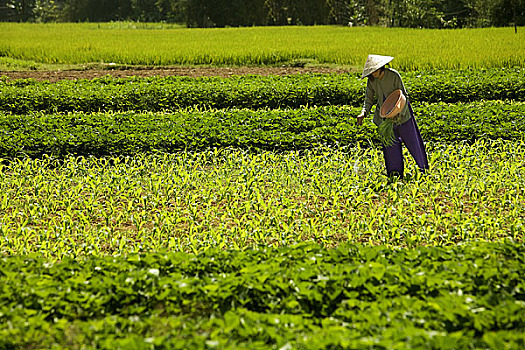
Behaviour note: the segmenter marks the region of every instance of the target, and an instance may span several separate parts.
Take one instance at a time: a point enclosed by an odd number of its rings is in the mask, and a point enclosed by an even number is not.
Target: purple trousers
[[[423,172],[429,168],[427,156],[424,144],[421,135],[414,117],[414,113],[410,104],[408,105],[411,116],[409,120],[402,124],[398,125],[394,125],[394,131],[396,139],[393,145],[387,147],[383,147],[383,152],[388,176],[396,175],[402,177],[404,173],[404,162],[401,142],[403,142],[414,159],[419,169]]]

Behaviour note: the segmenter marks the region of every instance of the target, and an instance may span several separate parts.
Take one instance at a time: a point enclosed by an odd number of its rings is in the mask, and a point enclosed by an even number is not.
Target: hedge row
[[[347,105],[356,107],[362,105],[366,81],[354,74],[308,75],[286,76],[240,76],[229,78],[210,77],[206,78],[173,77],[161,78],[130,78],[120,79],[108,77],[90,80],[64,80],[56,83],[40,82],[33,80],[5,80],[0,83],[0,111],[22,114],[33,111],[60,112],[126,111],[130,110],[153,111],[169,110],[197,106],[209,108],[296,108],[303,106]],[[443,102],[452,103],[485,100],[525,100],[525,69],[495,69],[489,70],[448,71],[413,73],[402,74],[412,102]]]
[[[36,157],[46,154],[60,156],[68,154],[87,155],[133,154],[139,152],[194,150],[216,147],[238,147],[250,149],[278,150],[303,149],[322,145],[329,146],[378,143],[376,128],[370,121],[359,127],[355,125],[355,117],[359,112],[359,108],[331,107],[265,110],[203,110],[193,109],[179,110],[172,113],[136,112],[110,113],[79,113],[57,114],[33,113],[26,115],[0,114],[0,157],[14,157],[25,155]],[[502,101],[488,101],[462,104],[421,104],[415,111],[424,140],[449,142],[460,141],[472,142],[478,139],[501,139],[516,140],[523,139],[525,132],[525,103]]]
[[[213,249],[194,255],[179,253],[159,253],[121,257],[93,257],[81,260],[66,258],[59,262],[18,256],[1,258],[0,286],[0,349],[69,348],[124,349],[198,349],[209,348],[232,349],[338,349],[342,348],[421,349],[516,349],[525,347],[525,245],[510,243],[477,243],[448,247],[422,247],[415,249],[393,249],[380,246],[363,246],[343,245],[331,250],[311,244],[276,249],[264,247],[245,251],[224,251]]]

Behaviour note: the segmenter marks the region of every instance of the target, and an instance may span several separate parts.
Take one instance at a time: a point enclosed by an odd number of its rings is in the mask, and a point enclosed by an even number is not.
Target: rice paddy
[[[516,34],[512,28],[498,28],[443,30],[324,26],[302,27],[269,27],[202,29],[189,29],[160,24],[120,25],[109,23],[99,23],[69,24],[65,23],[28,24],[0,23],[0,56],[46,64],[74,64],[101,63],[105,64],[162,66],[171,65],[302,65],[306,64],[341,65],[360,68],[369,53],[384,54],[396,57],[392,67],[402,70],[449,69],[512,67],[525,67],[525,31],[521,27]]]

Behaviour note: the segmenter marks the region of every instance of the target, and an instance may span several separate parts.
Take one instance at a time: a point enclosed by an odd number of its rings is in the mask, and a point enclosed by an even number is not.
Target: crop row
[[[333,107],[263,110],[209,110],[189,109],[167,112],[78,113],[56,114],[34,113],[23,115],[4,114],[0,116],[0,156],[4,157],[53,155],[60,156],[68,154],[87,155],[132,154],[138,152],[193,150],[217,147],[238,147],[265,150],[303,149],[325,145],[347,146],[362,143],[377,142],[377,134],[372,123],[359,127],[355,125],[355,117],[359,112],[359,108]],[[425,141],[473,141],[477,139],[496,139],[519,140],[523,138],[524,130],[525,103],[504,101],[488,101],[460,104],[422,104],[414,108]]]
[[[20,256],[0,259],[0,348],[99,348],[170,349],[225,348],[274,349],[369,348],[428,348],[451,349],[465,348],[516,349],[525,346],[525,245],[509,243],[474,243],[450,247],[422,247],[415,249],[394,249],[348,245],[327,249],[311,244],[275,249],[264,247],[243,251],[225,251],[214,249],[195,255],[179,253],[157,253],[119,257],[80,259],[65,258],[55,263],[46,259]]]
[[[494,28],[447,30],[416,30],[408,28],[396,28],[320,26],[282,26],[235,28],[208,28],[200,29],[166,28],[167,24],[133,24],[125,28],[113,23],[0,23],[0,56],[43,63],[87,64],[95,62],[113,63],[117,65],[139,65],[156,66],[187,65],[237,66],[268,65],[341,64],[347,66],[361,66],[369,53],[383,53],[396,56],[393,65],[401,70],[433,69],[451,69],[475,67],[525,67],[525,33],[520,27],[515,34],[512,28]]]
[[[209,108],[296,108],[302,106],[344,105],[361,106],[364,94],[365,81],[354,74],[325,75],[265,76],[240,76],[229,78],[212,77],[208,78],[171,77],[165,78],[106,78],[73,81],[65,80],[56,83],[40,82],[33,80],[0,81],[0,110],[15,113],[27,113],[33,111],[60,112],[75,111],[80,112],[133,110],[138,111],[159,111],[198,106]],[[524,69],[512,69],[421,72],[411,72],[403,75],[412,102],[444,102],[451,103],[484,100],[525,100],[525,90]]]
[[[245,249],[256,245],[285,246],[304,241],[315,241],[331,247],[345,242],[396,246],[447,245],[476,240],[500,241],[508,239],[523,242],[525,235],[525,141],[497,141],[466,143],[427,143],[430,169],[423,177],[412,160],[407,159],[404,180],[389,183],[386,178],[382,151],[374,147],[337,149],[316,148],[311,150],[282,152],[250,152],[238,149],[221,149],[170,154],[136,154],[130,157],[108,157],[20,158],[0,163],[0,255],[36,255],[57,259],[95,255],[116,255],[153,252],[160,250],[198,252],[210,248]]]

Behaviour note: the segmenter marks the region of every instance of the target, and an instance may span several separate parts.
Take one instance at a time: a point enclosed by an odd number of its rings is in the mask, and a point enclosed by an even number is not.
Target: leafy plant
[[[33,80],[7,80],[0,83],[0,110],[19,114],[40,111],[48,113],[64,112],[157,111],[174,110],[191,107],[222,109],[240,109],[297,108],[305,106],[340,106],[345,105],[361,107],[364,96],[364,82],[358,74],[308,74],[284,76],[240,76],[228,78],[209,77],[205,78],[172,77],[162,78],[132,78],[119,79],[108,77],[98,79],[73,81],[65,80],[56,83],[40,82]],[[511,69],[407,72],[402,74],[409,93],[411,102],[450,103],[495,100],[524,100],[525,94],[524,69]]]
[[[207,250],[195,255],[163,252],[115,257],[93,257],[86,259],[63,258],[60,262],[21,256],[1,259],[0,290],[0,345],[5,348],[67,348],[76,347],[99,348],[203,348],[208,347],[277,349],[287,346],[295,348],[331,348],[380,346],[391,349],[402,343],[404,348],[462,348],[466,347],[487,348],[495,346],[518,348],[524,344],[525,324],[523,294],[525,252],[523,244],[507,243],[475,243],[446,247],[420,247],[416,249],[390,249],[383,246],[341,245],[335,249],[327,249],[313,243],[275,249],[263,246],[244,251]]]
[[[238,149],[216,149],[168,154],[164,153],[106,157],[17,158],[3,161],[0,176],[0,253],[6,255],[34,254],[57,259],[95,255],[116,255],[163,250],[197,252],[212,248],[248,249],[255,245],[284,246],[310,240],[332,247],[344,242],[397,246],[448,245],[476,240],[499,241],[510,239],[522,243],[525,231],[522,220],[524,214],[524,141],[486,141],[480,140],[471,145],[464,142],[449,144],[427,142],[430,171],[423,176],[408,156],[404,181],[387,183],[382,151],[376,147],[318,148],[309,150],[280,152],[254,152]]]
[[[360,113],[357,108],[331,106],[314,108],[250,110],[246,109],[218,110],[184,109],[173,112],[76,113],[58,114],[34,113],[26,115],[0,114],[0,155],[9,158],[21,156],[40,157],[46,154],[54,156],[77,155],[89,156],[120,155],[132,155],[137,153],[168,152],[214,148],[235,147],[244,149],[281,151],[308,149],[327,146],[334,147],[376,144],[380,142],[376,127],[369,122],[361,127],[355,125],[355,117]],[[460,104],[422,104],[413,107],[425,142],[435,141],[446,142],[466,141],[471,143],[479,139],[523,140],[524,124],[519,122],[525,116],[525,103],[505,101],[488,101]]]
[[[394,125],[392,120],[390,119],[384,119],[378,128],[378,133],[380,142],[386,147],[388,147],[392,145],[395,141],[396,140],[394,130]]]

